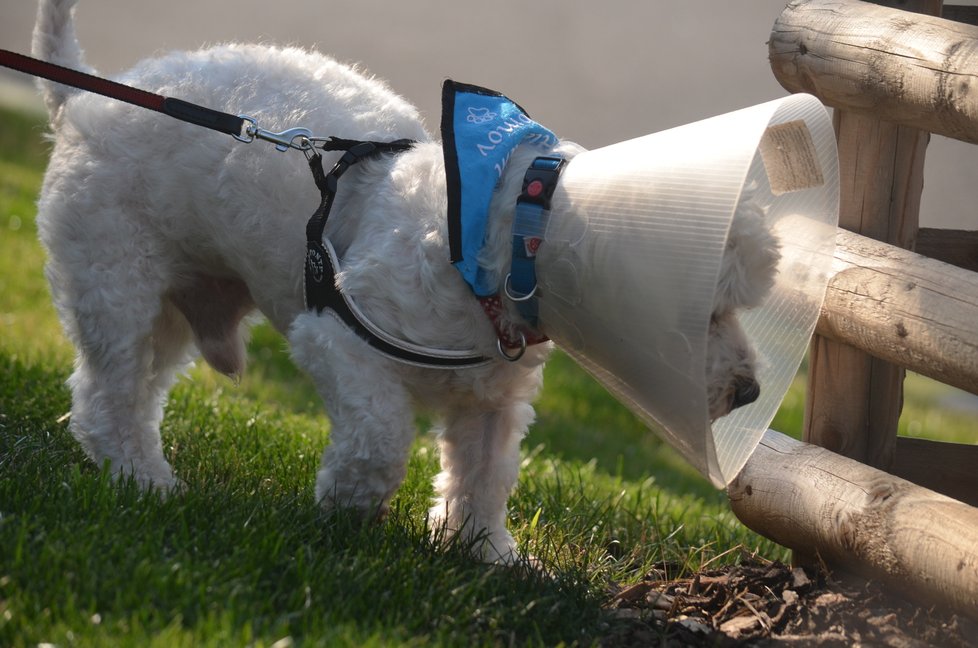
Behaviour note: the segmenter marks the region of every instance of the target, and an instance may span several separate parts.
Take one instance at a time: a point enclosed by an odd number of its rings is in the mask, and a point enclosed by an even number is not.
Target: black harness
[[[162,113],[179,120],[231,135],[238,140],[246,143],[259,139],[273,143],[280,152],[295,148],[306,155],[316,184],[321,194],[321,202],[306,226],[307,246],[304,275],[306,308],[320,314],[329,310],[374,349],[396,360],[417,366],[453,369],[477,366],[493,362],[492,358],[465,351],[436,349],[413,344],[393,337],[374,325],[349,297],[337,288],[335,279],[339,266],[337,254],[323,234],[336,193],[339,178],[355,163],[380,155],[405,151],[415,144],[409,140],[381,142],[315,137],[305,128],[294,128],[279,132],[271,132],[258,127],[254,119],[244,115],[232,115],[176,99],[159,95],[0,48],[0,65]],[[497,295],[494,300],[479,300],[499,335],[497,344],[500,355],[511,361],[519,360],[527,345],[547,340],[545,336],[529,339],[521,332],[518,340],[513,340],[501,324],[502,304]],[[345,152],[329,173],[324,173],[321,154],[317,150]],[[534,290],[527,295],[521,293],[521,286],[517,285],[509,297],[520,304],[520,310],[531,316],[522,302],[532,297]],[[505,352],[504,348],[518,350],[515,354]]]
[[[334,282],[335,274],[329,255],[323,244],[323,236],[336,194],[339,178],[353,165],[363,160],[382,154],[407,150],[415,143],[409,140],[402,140],[391,142],[378,142],[331,139],[324,145],[324,150],[337,151],[342,149],[345,153],[327,175],[324,171],[321,153],[315,152],[308,156],[308,162],[315,182],[321,194],[321,203],[307,222],[306,229],[307,247],[305,269],[305,304],[307,309],[314,309],[320,314],[326,307],[340,312],[342,320],[347,321],[345,302],[339,295]]]
[[[463,351],[432,349],[396,339],[372,324],[351,299],[337,287],[335,277],[339,262],[332,245],[323,235],[335,197],[339,179],[350,167],[363,160],[387,153],[404,152],[416,143],[410,140],[399,140],[391,142],[375,142],[328,138],[321,148],[328,151],[344,150],[344,154],[328,173],[324,172],[321,155],[316,151],[307,157],[315,182],[321,193],[321,202],[306,225],[307,248],[305,264],[305,307],[320,314],[328,308],[346,325],[374,349],[396,360],[423,367],[462,368],[490,363],[490,358]]]

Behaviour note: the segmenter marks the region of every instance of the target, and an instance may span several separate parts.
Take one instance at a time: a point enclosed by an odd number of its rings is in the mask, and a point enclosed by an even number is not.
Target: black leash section
[[[31,75],[98,94],[167,115],[176,119],[234,136],[241,136],[245,118],[217,111],[174,98],[169,98],[81,72],[6,50],[0,48],[0,65]]]

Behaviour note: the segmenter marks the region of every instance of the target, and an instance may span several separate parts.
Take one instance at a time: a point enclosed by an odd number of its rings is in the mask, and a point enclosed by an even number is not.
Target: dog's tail
[[[78,0],[40,0],[32,41],[32,55],[36,58],[65,67],[90,73],[94,71],[85,64],[83,54],[77,38],[73,17],[74,7]],[[56,120],[62,106],[69,97],[77,91],[71,87],[38,78],[38,84],[52,123]]]

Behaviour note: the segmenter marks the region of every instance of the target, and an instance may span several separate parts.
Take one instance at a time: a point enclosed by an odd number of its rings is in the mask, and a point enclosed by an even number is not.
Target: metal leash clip
[[[294,149],[306,152],[313,148],[311,131],[305,128],[297,127],[278,132],[273,132],[260,128],[254,118],[244,115],[238,116],[248,124],[244,129],[244,135],[232,135],[236,140],[246,143],[250,143],[257,139],[273,143],[277,151],[284,152],[290,149]]]

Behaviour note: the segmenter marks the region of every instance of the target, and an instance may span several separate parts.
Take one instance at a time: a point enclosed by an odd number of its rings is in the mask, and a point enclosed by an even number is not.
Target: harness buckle
[[[517,201],[539,205],[546,210],[550,211],[550,202],[557,184],[558,179],[566,164],[566,158],[554,156],[539,156],[531,164],[524,176],[521,195]]]

